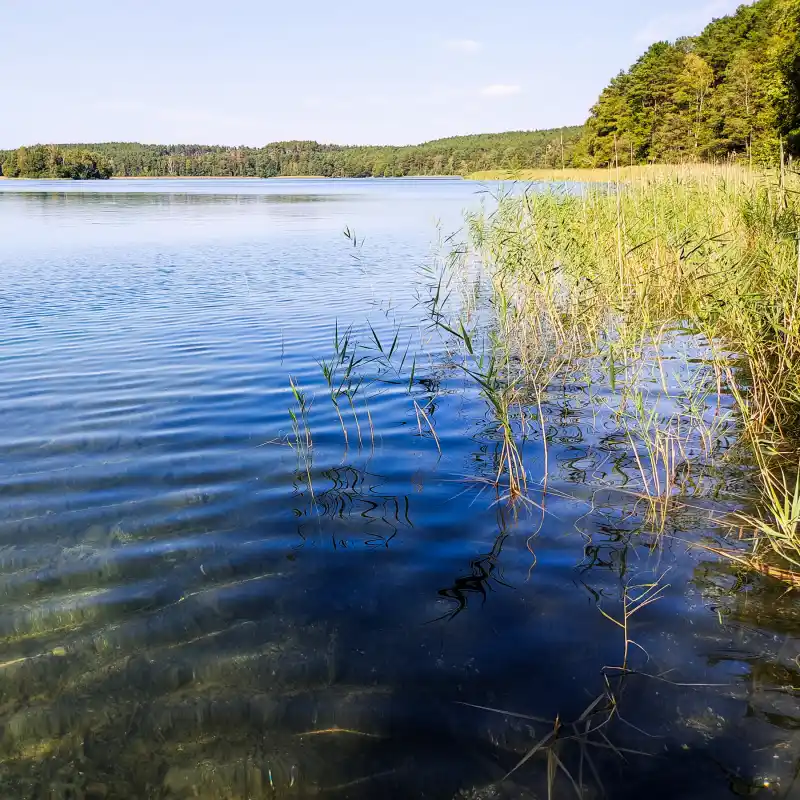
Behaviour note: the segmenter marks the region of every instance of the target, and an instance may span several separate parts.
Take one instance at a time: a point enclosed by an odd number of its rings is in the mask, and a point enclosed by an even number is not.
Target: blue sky
[[[738,0],[412,0],[391,3],[359,0],[282,2],[271,0],[1,0],[0,74],[5,76],[0,112],[0,148],[40,142],[108,141],[183,142],[258,145],[280,139],[309,139],[340,143],[413,143],[448,135],[580,124],[605,83],[655,40],[699,32],[710,19],[734,11]]]

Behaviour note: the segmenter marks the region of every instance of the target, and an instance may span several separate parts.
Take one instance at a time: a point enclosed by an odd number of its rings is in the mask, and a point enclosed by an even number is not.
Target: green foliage
[[[23,147],[5,154],[0,154],[0,161],[2,165],[2,174],[6,177],[36,178],[107,179],[112,175],[111,165],[101,154],[82,148],[66,148],[55,146],[36,145],[32,147]]]
[[[759,0],[752,5],[740,7],[734,15],[712,21],[699,36],[654,44],[630,69],[614,78],[592,109],[585,136],[579,149],[585,165],[696,161],[745,156],[761,163],[774,163],[779,152],[781,137],[787,137],[789,152],[800,152],[800,0]]]
[[[475,216],[471,226],[474,244],[489,268],[498,293],[509,292],[508,304],[516,310],[523,324],[510,332],[523,365],[526,352],[565,353],[571,358],[603,358],[610,368],[609,395],[622,394],[627,438],[641,478],[641,493],[661,520],[674,499],[675,480],[699,450],[680,438],[693,429],[703,434],[707,454],[714,452],[714,429],[730,400],[737,412],[738,444],[750,451],[760,489],[761,507],[757,515],[739,514],[723,525],[752,530],[755,549],[744,557],[734,551],[733,559],[800,588],[800,467],[797,454],[800,410],[800,182],[797,177],[725,164],[672,166],[657,172],[646,171],[610,190],[608,184],[591,186],[580,194],[555,191],[504,197],[491,217]],[[647,404],[640,386],[625,397],[624,382],[637,372],[636,361],[656,368],[646,382],[666,384],[660,355],[667,330],[678,329],[699,337],[709,351],[705,365],[706,385],[688,380],[681,402],[683,418],[665,419],[662,405]],[[714,394],[714,424],[699,411]],[[767,556],[780,556],[777,567]]]
[[[572,153],[583,132],[580,126],[552,130],[512,132],[447,138],[413,146],[349,146],[326,145],[311,141],[294,141],[273,143],[260,148],[189,145],[144,145],[136,143],[116,143],[64,145],[49,147],[22,148],[11,153],[0,153],[4,175],[11,177],[74,177],[58,175],[51,153],[58,152],[64,160],[84,162],[90,150],[96,163],[108,164],[117,177],[165,176],[170,177],[222,176],[227,177],[262,177],[314,175],[328,177],[399,177],[411,175],[459,175],[486,169],[521,169],[552,168],[572,164]],[[34,165],[31,154],[35,151],[38,159]]]

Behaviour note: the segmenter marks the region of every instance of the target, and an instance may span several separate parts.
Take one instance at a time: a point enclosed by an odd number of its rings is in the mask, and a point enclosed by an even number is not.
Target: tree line
[[[261,148],[190,145],[150,145],[134,143],[114,143],[66,145],[38,145],[0,153],[3,174],[8,177],[152,177],[286,177],[310,175],[329,177],[401,177],[405,176],[462,175],[481,170],[555,168],[569,162],[570,155],[584,132],[581,126],[556,129],[454,137],[411,146],[343,146],[322,144],[312,141],[293,141],[273,143]],[[76,174],[75,165],[91,162],[97,174]]]
[[[740,6],[734,14],[714,20],[697,36],[653,44],[631,68],[615,77],[592,108],[585,133],[572,156],[575,162],[595,166],[622,163],[709,161],[734,157],[751,159],[763,163],[776,163],[782,144],[788,153],[800,153],[800,0],[759,0],[753,4]]]
[[[98,179],[110,178],[113,172],[112,164],[100,153],[81,147],[66,147],[37,145],[33,147],[24,147],[0,155],[0,162],[2,166],[2,174],[7,177],[44,178]]]

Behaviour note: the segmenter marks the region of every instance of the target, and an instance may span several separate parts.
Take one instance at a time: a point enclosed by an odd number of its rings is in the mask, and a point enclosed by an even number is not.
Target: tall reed
[[[503,196],[492,216],[471,218],[472,241],[489,267],[496,290],[530,319],[529,333],[548,346],[570,354],[605,353],[614,365],[615,353],[627,353],[645,338],[657,339],[667,325],[681,326],[701,336],[715,356],[717,390],[734,396],[741,422],[742,438],[752,452],[760,482],[761,511],[741,520],[777,553],[797,565],[800,555],[796,439],[800,418],[800,183],[794,175],[755,174],[732,166],[706,170],[645,172],[628,179],[542,191],[532,190],[519,197]],[[681,440],[665,433],[652,413],[640,405],[631,416],[639,439],[646,442],[650,467],[645,482],[656,495],[668,488]],[[656,461],[667,471],[660,478]]]

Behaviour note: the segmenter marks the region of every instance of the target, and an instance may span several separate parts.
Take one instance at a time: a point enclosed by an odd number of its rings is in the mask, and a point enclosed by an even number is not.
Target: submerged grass
[[[648,752],[615,746],[608,734],[612,723],[617,721],[638,729],[625,720],[620,711],[621,695],[627,675],[640,674],[630,668],[631,645],[648,654],[631,636],[631,620],[635,614],[661,599],[668,585],[663,583],[663,575],[655,581],[640,585],[623,585],[621,595],[621,614],[615,616],[604,610],[598,600],[598,609],[605,618],[619,627],[623,634],[622,663],[617,666],[606,666],[602,668],[603,691],[591,700],[574,721],[566,722],[559,715],[553,720],[487,706],[468,703],[458,703],[468,707],[530,722],[532,731],[539,724],[547,725],[547,731],[517,762],[505,776],[505,781],[537,755],[546,756],[546,788],[548,799],[556,796],[556,782],[560,773],[580,800],[596,793],[606,795],[600,775],[592,757],[592,750],[608,750],[624,761],[626,755],[651,756]],[[569,758],[566,750],[570,744],[578,751]],[[593,779],[593,785],[587,778],[587,768]]]
[[[542,386],[532,364],[542,363],[543,353],[555,353],[564,360],[591,357],[608,365],[607,383],[617,400],[627,438],[642,477],[642,491],[655,510],[665,511],[673,494],[675,474],[687,459],[685,418],[710,448],[715,427],[690,407],[706,407],[709,396],[732,396],[740,420],[741,442],[747,446],[756,467],[760,495],[759,510],[737,520],[751,532],[754,546],[747,560],[751,567],[767,572],[768,551],[790,567],[779,571],[789,582],[800,583],[800,483],[796,442],[800,420],[800,182],[793,173],[757,174],[731,167],[611,172],[605,186],[584,186],[576,191],[530,191],[521,196],[504,196],[491,217],[475,216],[470,222],[473,243],[488,267],[501,307],[513,309],[513,325],[498,325],[516,358],[536,386]],[[650,404],[621,377],[650,342],[656,355],[667,327],[691,331],[712,354],[713,374],[710,388],[696,383],[684,387],[680,419],[665,421],[656,410],[658,398]]]

